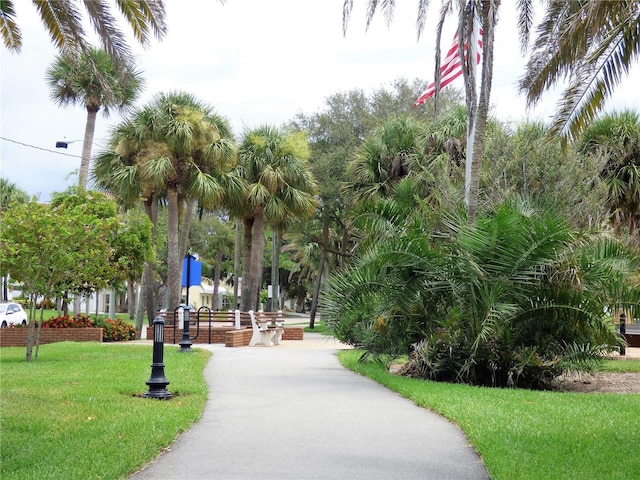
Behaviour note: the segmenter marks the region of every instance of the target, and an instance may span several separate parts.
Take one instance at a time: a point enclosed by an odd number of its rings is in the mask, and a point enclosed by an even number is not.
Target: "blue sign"
[[[188,288],[192,286],[201,286],[202,262],[198,262],[194,256],[190,255],[186,255],[183,261],[182,282],[182,286]]]

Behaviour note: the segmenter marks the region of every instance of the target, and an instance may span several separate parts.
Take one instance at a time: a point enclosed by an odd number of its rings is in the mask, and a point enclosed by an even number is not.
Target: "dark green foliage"
[[[637,260],[617,242],[604,234],[575,232],[552,208],[535,208],[524,200],[506,202],[471,224],[462,217],[449,216],[437,229],[429,226],[417,213],[389,222],[385,232],[369,230],[375,237],[353,267],[331,280],[322,317],[341,340],[376,354],[400,354],[412,350],[406,373],[424,378],[482,385],[543,388],[556,376],[569,369],[588,370],[600,356],[618,345],[618,339],[606,309],[626,300],[633,291],[626,282],[632,272],[637,271]]]

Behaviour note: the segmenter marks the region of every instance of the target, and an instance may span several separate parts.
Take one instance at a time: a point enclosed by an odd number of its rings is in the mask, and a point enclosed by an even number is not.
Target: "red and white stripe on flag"
[[[440,84],[441,89],[463,74],[462,73],[458,44],[458,36],[457,32],[454,36],[453,44],[447,53],[440,70],[441,77]],[[435,82],[432,82],[416,101],[414,106],[422,104],[429,98],[435,94]],[[478,48],[476,58],[476,64],[480,64],[482,47],[482,29],[479,29],[478,40]],[[466,58],[468,46],[466,41],[463,46],[465,59]]]

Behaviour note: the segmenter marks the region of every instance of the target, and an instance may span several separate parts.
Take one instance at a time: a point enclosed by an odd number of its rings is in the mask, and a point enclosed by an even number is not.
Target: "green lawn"
[[[165,373],[174,399],[163,401],[141,398],[151,371],[152,347],[148,345],[77,343],[41,345],[39,361],[24,363],[24,348],[0,348],[0,367],[1,455],[0,476],[3,480],[24,479],[122,479],[149,461],[200,417],[208,392],[202,373],[210,353],[196,348],[192,353],[180,353],[177,348],[165,348]],[[343,351],[339,356],[345,366],[370,377],[416,402],[443,415],[459,425],[482,456],[493,480],[548,479],[571,479],[608,480],[637,478],[640,437],[640,395],[580,394],[482,388],[422,381],[388,374],[382,364],[358,363],[359,351]],[[640,361],[610,361],[602,367],[609,371],[640,371]]]
[[[140,396],[147,391],[146,382],[151,374],[152,349],[149,345],[79,343],[59,343],[41,346],[38,362],[24,362],[25,348],[1,348],[0,353],[1,466],[0,476],[3,480],[22,479],[122,479],[148,462],[200,417],[208,393],[202,373],[210,352],[196,348],[192,353],[179,353],[176,348],[164,348],[165,374],[170,383],[167,388],[174,396],[169,400],[146,399]]]
[[[484,388],[426,381],[391,375],[381,363],[359,363],[360,351],[340,351],[339,358],[346,367],[371,378],[420,405],[444,416],[460,426],[482,457],[493,480],[585,480],[609,480],[639,478],[640,413],[640,394],[584,394]],[[640,362],[630,361],[606,362],[605,367],[611,371],[639,368]]]

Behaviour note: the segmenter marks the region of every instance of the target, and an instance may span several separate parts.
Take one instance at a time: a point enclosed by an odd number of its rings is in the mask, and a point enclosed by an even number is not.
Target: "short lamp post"
[[[625,313],[622,313],[619,318],[620,319],[619,328],[620,335],[622,336],[622,343],[620,347],[620,355],[625,357],[626,353],[626,317]]]
[[[172,395],[165,387],[170,383],[165,376],[163,359],[164,337],[164,330],[165,322],[162,317],[156,317],[153,322],[154,328],[153,357],[152,369],[150,378],[146,383],[149,389],[142,397],[161,399],[169,399]]]
[[[187,305],[181,305],[179,309],[178,308],[179,315],[182,315],[183,323],[183,330],[182,341],[179,343],[180,347],[179,352],[191,352],[192,343],[189,337],[190,319],[190,307]]]

